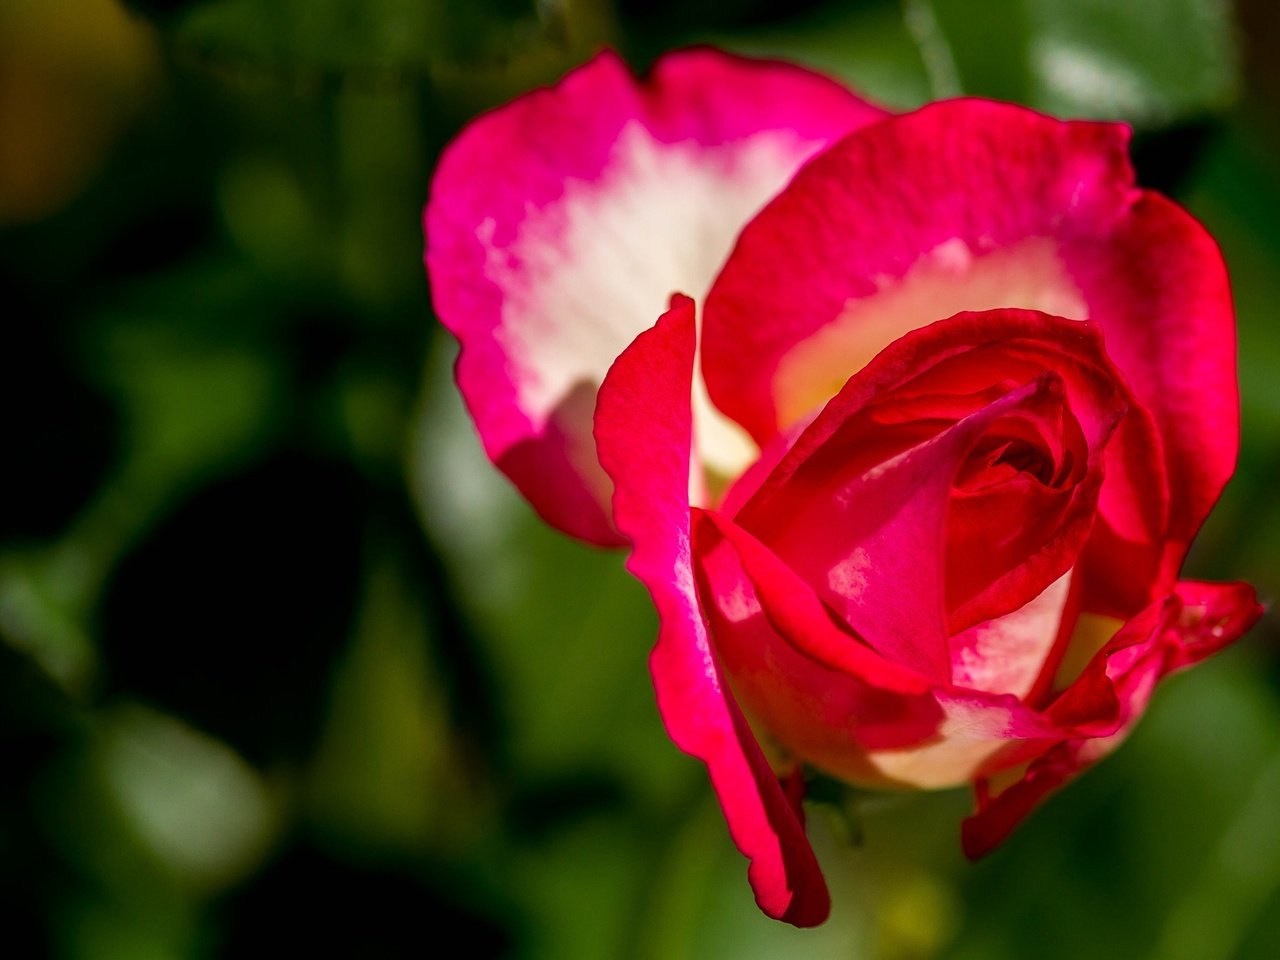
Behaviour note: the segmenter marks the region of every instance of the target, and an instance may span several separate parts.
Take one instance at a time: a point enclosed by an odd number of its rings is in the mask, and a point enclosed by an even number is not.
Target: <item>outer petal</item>
[[[831,396],[851,373],[906,331],[959,311],[1011,306],[1033,308],[1074,319],[1093,318],[1103,326],[1113,357],[1160,429],[1172,497],[1173,536],[1185,543],[1200,524],[1232,470],[1238,438],[1233,319],[1221,255],[1202,227],[1172,203],[1136,188],[1126,154],[1128,130],[1116,125],[1058,121],[1021,108],[984,101],[962,100],[936,104],[858,131],[817,158],[745,230],[707,300],[704,367],[712,400],[762,442]]]
[[[1171,497],[1171,535],[1183,544],[1189,544],[1234,471],[1239,444],[1239,402],[1234,314],[1225,264],[1218,246],[1201,224],[1175,203],[1153,192],[1142,191],[1109,235],[1098,241],[1088,236],[1074,237],[1063,248],[1068,268],[1087,295],[1089,316],[1104,326],[1110,355],[1125,373],[1136,395],[1154,415],[1164,442]],[[1171,555],[1166,572],[1176,574],[1182,558],[1180,552]]]
[[[609,365],[635,335],[648,327],[676,289],[703,295],[741,227],[811,154],[845,132],[883,115],[824,77],[785,64],[748,61],[708,50],[689,50],[659,60],[647,85],[637,85],[617,56],[605,52],[551,89],[535,92],[476,121],[443,153],[425,215],[427,265],[437,314],[463,345],[456,376],[489,455],[549,522],[578,537],[600,543],[620,542],[608,519],[609,481],[600,470],[590,434],[595,392]]]
[[[1252,589],[1244,584],[1213,584],[1187,581],[1178,584],[1175,593],[1149,607],[1127,623],[1090,663],[1083,674],[1049,711],[1049,715],[1080,728],[1097,727],[1097,736],[1064,740],[1027,766],[1020,779],[998,791],[989,780],[977,782],[978,811],[963,823],[962,841],[967,856],[980,857],[1002,842],[1017,824],[1049,794],[1115,749],[1123,740],[1144,711],[1158,681],[1171,672],[1191,665],[1240,637],[1262,614]]]
[[[673,740],[682,749],[706,763],[735,843],[751,861],[749,876],[762,911],[802,927],[823,922],[829,910],[829,895],[804,831],[801,814],[770,767],[723,678],[698,604],[690,556],[690,514],[687,491],[691,427],[690,393],[695,349],[694,303],[686,297],[676,297],[671,310],[617,359],[601,387],[595,421],[595,434],[602,464],[614,481],[614,513],[619,529],[634,543],[628,567],[649,589],[661,618],[659,639],[650,661],[661,714]]]

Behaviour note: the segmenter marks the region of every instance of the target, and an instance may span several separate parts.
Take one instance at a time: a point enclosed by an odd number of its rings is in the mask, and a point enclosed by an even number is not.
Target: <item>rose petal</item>
[[[720,666],[712,650],[695,590],[690,551],[690,515],[687,488],[691,435],[690,395],[695,349],[694,303],[687,297],[676,297],[670,311],[650,330],[640,335],[612,366],[599,393],[594,429],[602,465],[615,482],[614,513],[618,527],[634,544],[628,568],[650,591],[661,618],[659,638],[650,660],[660,711],[671,738],[682,749],[706,763],[735,843],[750,860],[749,877],[762,911],[802,927],[823,922],[829,910],[829,896],[804,830],[800,811],[772,771],[723,678]]]
[[[1046,417],[1063,404],[1063,387],[1053,374],[1045,374],[963,419],[931,439],[869,469],[857,464],[847,472],[840,468],[866,436],[855,420],[847,422],[854,429],[835,433],[766,503],[756,500],[742,513],[742,524],[770,546],[825,598],[857,633],[884,655],[941,683],[950,678],[951,666],[946,639],[952,632],[946,605],[948,518],[955,478],[976,443],[1005,416]],[[1088,532],[1092,511],[1090,491],[1079,484],[1067,497],[1078,501],[1037,545],[1035,570],[1027,574],[1043,581],[1033,588],[1022,584],[1001,591],[1006,600],[1018,589],[1028,594],[1003,609],[1017,608],[1066,571]]]
[[[961,686],[994,693],[1008,693],[1023,699],[1031,692],[1058,635],[1069,595],[1071,576],[1069,572],[1048,586],[1042,593],[1021,607],[1003,616],[977,624],[949,639],[952,681]]]
[[[436,312],[462,345],[456,377],[489,455],[549,522],[574,535],[599,544],[620,542],[608,519],[609,482],[597,464],[590,428],[596,390],[610,364],[635,335],[649,326],[675,290],[704,293],[743,223],[818,149],[846,131],[884,115],[824,77],[785,64],[746,60],[708,50],[689,50],[660,59],[646,85],[636,84],[616,55],[604,53],[550,89],[537,91],[477,120],[444,151],[425,212],[426,258]],[[719,439],[730,459],[751,447],[707,407],[698,434]]]
[[[746,709],[795,756],[831,774],[869,786],[944,787],[968,782],[997,757],[1009,764],[1032,758],[1065,733],[1062,725],[1030,709],[1010,695],[993,695],[932,682],[879,656],[841,625],[810,586],[763,544],[719,514],[696,511],[695,563],[715,646]]]
[[[695,511],[704,542],[710,529],[733,548],[736,564],[732,567],[722,560],[714,566],[720,576],[708,593],[716,600],[736,604],[747,580],[753,593],[759,594],[761,609],[781,636],[807,657],[844,676],[859,678],[882,692],[909,695],[927,692],[933,687],[923,676],[884,658],[841,625],[815,592],[771,550],[742,528],[716,513]],[[715,547],[697,550],[700,557],[707,557]],[[736,611],[727,607],[724,612],[732,618]]]
[[[1103,448],[1104,481],[1080,585],[1083,604],[1089,609],[1127,617],[1170,588],[1173,579],[1158,577],[1169,535],[1167,484],[1161,463],[1161,445],[1153,420],[1129,390],[1107,354],[1096,326],[1023,310],[998,310],[960,315],[908,333],[856,374],[797,441],[765,485],[766,490],[783,484],[796,466],[813,454],[842,423],[860,409],[878,402],[887,412],[877,418],[919,416],[950,391],[958,404],[950,414],[960,415],[988,384],[1025,381],[1042,371],[1054,369],[1063,379],[1072,412],[1081,424],[1090,451]],[[973,596],[971,588],[960,592],[972,598],[953,613],[955,631],[1018,607],[1054,579],[1040,576],[1051,567],[1038,560],[1039,566],[1018,564],[1005,580],[988,577],[993,589]],[[859,447],[873,464],[882,451],[871,445],[873,436],[882,447],[887,430],[879,430],[864,437]],[[1000,554],[983,551],[988,569],[1000,559]],[[966,511],[961,503],[952,523],[962,522]]]
[[[1071,321],[1030,310],[1002,309],[962,313],[906,333],[851,376],[793,443],[754,497],[758,500],[772,495],[854,416],[878,403],[877,424],[902,422],[934,408],[950,394],[956,404],[945,412],[956,420],[1009,390],[1005,383],[1024,383],[1049,370],[1061,379],[1089,446],[1101,446],[1112,429],[1125,455],[1122,463],[1126,497],[1135,501],[1142,494],[1156,506],[1144,506],[1144,531],[1153,536],[1164,532],[1164,478],[1158,469],[1137,469],[1157,441],[1149,416],[1145,418],[1107,355],[1097,324]],[[884,459],[883,443],[868,452],[857,451],[858,461],[869,467]],[[1118,428],[1116,422],[1119,413],[1125,414]],[[909,406],[923,401],[927,407]]]
[[[819,156],[747,226],[707,300],[704,366],[711,398],[762,443],[835,393],[846,378],[902,333],[959,311],[1011,306],[1034,308],[1073,319],[1093,318],[1103,326],[1110,352],[1166,441],[1161,454],[1172,483],[1172,534],[1189,541],[1233,469],[1238,421],[1232,312],[1221,255],[1202,227],[1170,201],[1135,188],[1126,152],[1129,130],[1117,125],[1060,121],[1017,107],[973,99],[934,104],[858,131]],[[1180,552],[1164,565],[1176,568]]]
[[[954,689],[939,689],[935,696],[943,715],[934,737],[916,746],[904,749],[871,751],[868,759],[887,781],[916,788],[935,789],[971,783],[977,777],[1023,763],[1043,753],[1046,747],[1062,736],[1063,730],[1049,718],[1029,708],[1015,697]]]
[[[944,543],[948,625],[954,631],[1022,607],[1046,581],[1047,573],[1073,561],[1061,556],[1063,550],[1082,546],[1094,521],[1093,510],[1100,488],[1102,451],[1088,446],[1070,408],[1060,404],[1046,411],[1034,410],[1021,417],[1006,416],[990,430],[977,449],[969,453],[960,474],[974,470],[973,461],[986,465],[977,478],[986,485],[974,490],[952,486]],[[1011,451],[1010,432],[1039,433],[1033,444]],[[1023,466],[1015,468],[1000,459],[1007,455]],[[1047,448],[1061,447],[1057,458]]]
[[[885,659],[838,625],[815,592],[766,547],[724,517],[699,512],[695,532],[697,572],[717,651],[733,681],[733,689],[750,712],[793,754],[831,773],[868,784],[880,778],[864,756],[868,748],[912,747],[934,738],[943,714],[932,696],[933,686],[924,678]]]
[[[979,858],[1003,841],[1018,823],[1051,793],[1115,749],[1144,711],[1158,681],[1171,672],[1190,665],[1240,637],[1262,615],[1253,590],[1245,584],[1215,584],[1187,581],[1179,583],[1173,594],[1150,605],[1121,628],[1114,638],[1095,656],[1081,676],[1047,712],[1054,719],[1095,735],[1085,738],[1066,739],[1030,763],[1017,781],[1004,785],[981,779],[976,785],[978,809],[962,826],[962,842],[968,857]]]
[[[1087,295],[1089,316],[1103,326],[1110,355],[1126,376],[1136,396],[1153,415],[1163,443],[1170,488],[1170,532],[1184,547],[1191,542],[1234,470],[1239,443],[1239,402],[1234,314],[1225,264],[1218,246],[1202,225],[1178,205],[1158,194],[1142,190],[1108,235],[1071,237],[1063,249],[1068,268]],[[1184,551],[1178,551],[1166,561],[1165,572],[1176,575]]]
[[[1124,408],[1125,391],[1105,356],[1096,327],[1025,311],[1007,310],[958,316],[902,337],[851,379],[800,438],[742,510],[737,521],[766,543],[822,594],[861,637],[886,656],[940,682],[951,675],[946,638],[957,631],[1025,604],[1071,568],[1093,525],[1102,451]],[[985,533],[986,548],[967,558],[967,566],[984,572],[988,586],[965,595],[961,607],[946,611],[947,581],[942,562],[949,539],[982,540],[984,532],[950,529],[956,479],[978,441],[1012,418],[1028,424],[1043,420],[1048,434],[1061,419],[1064,400],[1078,414],[1089,448],[1087,468],[1077,482],[1061,491],[1053,515],[1025,518],[1039,535],[1001,539],[1002,526]],[[956,425],[907,450],[898,449],[919,439],[907,420],[907,443],[895,443],[895,430],[885,417],[897,417],[905,407],[918,416],[926,399],[953,417],[979,407]],[[990,403],[980,388],[994,382],[1001,392],[1008,381],[1040,383]],[[925,418],[934,432],[943,426]],[[1151,493],[1159,495],[1159,473]]]

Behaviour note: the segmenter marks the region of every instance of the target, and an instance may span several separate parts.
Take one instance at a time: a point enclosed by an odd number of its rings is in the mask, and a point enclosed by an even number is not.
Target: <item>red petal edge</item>
[[[634,545],[627,567],[649,589],[660,616],[659,639],[649,661],[661,716],[674,743],[706,764],[735,844],[750,861],[748,874],[759,907],[768,915],[802,927],[821,924],[829,915],[830,899],[815,856],[806,838],[795,789],[788,791],[774,774],[721,674],[697,600],[691,560],[688,481],[691,434],[691,392],[695,345],[695,309],[691,299],[676,295],[668,312],[629,346],[611,367],[599,392],[594,427],[601,463],[614,482],[613,508],[615,523]]]
[[[1103,713],[1094,718],[1103,729],[1114,724],[1115,731],[1096,738],[1064,740],[1031,763],[1018,781],[994,794],[989,780],[976,783],[977,811],[962,824],[962,846],[970,859],[981,858],[1005,840],[1015,827],[1050,794],[1114,750],[1141,716],[1158,682],[1169,673],[1191,666],[1242,636],[1263,613],[1252,587],[1242,583],[1220,584],[1181,580],[1173,594],[1152,604],[1127,623],[1093,659],[1082,675],[1048,712],[1082,726],[1088,723],[1087,711]]]

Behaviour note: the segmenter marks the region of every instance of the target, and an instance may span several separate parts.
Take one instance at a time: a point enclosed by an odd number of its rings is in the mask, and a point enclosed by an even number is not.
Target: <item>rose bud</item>
[[[705,763],[763,911],[801,926],[824,920],[829,896],[802,824],[805,769],[875,788],[973,787],[978,807],[961,832],[971,857],[989,851],[1046,795],[1115,748],[1142,713],[1159,679],[1235,641],[1260,615],[1251,587],[1178,580],[1188,547],[1234,469],[1239,436],[1234,321],[1223,258],[1203,227],[1171,201],[1134,185],[1124,125],[1058,121],[1015,106],[979,100],[950,100],[895,117],[800,68],[696,50],[666,55],[640,85],[611,54],[472,123],[441,157],[425,216],[428,268],[436,311],[461,344],[456,377],[489,456],[549,523],[593,544],[631,544],[629,569],[649,588],[662,622],[650,665],[662,718],[675,744]]]

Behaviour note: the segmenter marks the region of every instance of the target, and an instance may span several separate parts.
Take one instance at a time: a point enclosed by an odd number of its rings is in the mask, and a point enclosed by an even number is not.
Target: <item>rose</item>
[[[1041,798],[1113,749],[1141,714],[1158,680],[1235,640],[1259,615],[1251,588],[1176,580],[1188,546],[1234,468],[1238,428],[1233,319],[1222,256],[1201,226],[1171,201],[1134,186],[1124,126],[1056,121],[1010,105],[959,99],[893,117],[805,70],[699,50],[665,56],[641,86],[607,53],[563,80],[475,121],[444,153],[426,212],[427,261],[437,313],[462,344],[456,376],[489,455],[549,522],[592,543],[631,542],[630,570],[649,587],[662,621],[650,664],[663,720],[677,745],[705,762],[762,910],[800,925],[821,922],[830,906],[799,807],[805,766],[864,785],[929,787],[973,784],[978,809],[963,827],[965,851],[977,856],[1000,841]]]

